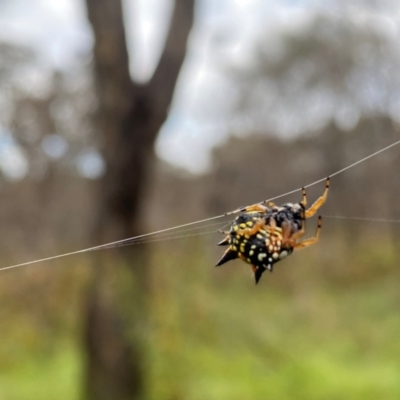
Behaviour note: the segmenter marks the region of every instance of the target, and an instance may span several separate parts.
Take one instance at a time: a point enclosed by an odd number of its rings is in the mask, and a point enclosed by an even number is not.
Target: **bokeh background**
[[[0,0],[0,207],[2,267],[106,243],[210,217],[287,192],[325,177],[399,139],[400,103],[400,4],[394,0],[313,1],[227,0]],[[218,226],[196,226],[197,230],[169,232],[164,238],[183,237],[92,252],[0,272],[0,400],[92,399],[97,400],[157,399],[176,400],[225,399],[400,399],[400,364],[399,177],[400,149],[394,148],[333,178],[319,244],[297,253],[278,264],[273,274],[266,273],[256,287],[249,266],[237,260],[217,269],[213,267],[220,256]],[[307,190],[311,201],[323,191],[323,183]],[[328,216],[388,219],[394,222],[373,222]],[[300,192],[278,201],[299,201]],[[313,236],[316,221],[308,222],[308,235]]]

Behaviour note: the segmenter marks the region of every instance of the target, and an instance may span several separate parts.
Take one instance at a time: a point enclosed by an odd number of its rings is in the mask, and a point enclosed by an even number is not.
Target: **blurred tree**
[[[316,131],[328,125],[331,120],[343,131],[351,130],[363,116],[386,115],[397,118],[399,111],[400,80],[397,72],[400,64],[397,33],[385,29],[379,19],[365,20],[342,16],[318,14],[303,28],[295,33],[286,32],[277,37],[262,36],[254,55],[254,63],[249,67],[240,71],[236,70],[233,77],[242,84],[240,102],[236,115],[243,111],[248,128],[253,131],[269,131],[287,136],[295,136],[302,133]]]
[[[95,39],[94,53],[95,75],[99,102],[97,123],[103,135],[103,153],[106,164],[106,173],[99,184],[97,217],[94,238],[96,243],[107,242],[120,238],[131,237],[143,232],[140,214],[140,203],[146,183],[150,177],[149,171],[153,158],[153,144],[157,134],[166,117],[180,69],[184,59],[188,35],[192,25],[194,8],[194,0],[176,0],[164,50],[154,74],[147,84],[141,85],[132,81],[129,72],[129,62],[123,20],[122,2],[113,0],[86,0],[89,20],[93,28]],[[88,304],[86,345],[88,350],[87,395],[89,399],[125,399],[144,398],[144,352],[143,327],[145,323],[146,303],[146,272],[148,268],[144,248],[140,249],[129,249],[121,253],[121,264],[127,265],[130,272],[122,281],[128,286],[126,293],[130,292],[122,303],[120,297],[121,288],[111,286],[116,272],[107,269],[107,260],[98,258],[95,270],[96,277]],[[124,313],[123,306],[129,304],[129,313]],[[128,284],[132,277],[133,283]]]
[[[90,184],[78,173],[81,154],[86,154],[87,150],[96,147],[97,141],[93,134],[91,121],[94,99],[90,73],[87,62],[82,58],[82,64],[66,72],[54,71],[43,66],[34,51],[26,46],[0,41],[0,186],[2,191],[3,205],[0,215],[0,220],[3,226],[7,226],[7,233],[2,236],[4,248],[14,249],[13,257],[19,255],[22,248],[27,253],[54,251],[54,247],[62,242],[77,246],[80,240],[87,239],[87,229],[81,229],[78,235],[74,232],[77,221],[83,224],[91,221],[91,211],[84,208],[90,203]],[[79,204],[70,200],[79,197]],[[39,228],[41,235],[35,235]]]

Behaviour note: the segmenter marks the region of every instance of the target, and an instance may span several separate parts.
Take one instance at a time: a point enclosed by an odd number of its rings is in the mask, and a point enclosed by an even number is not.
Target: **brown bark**
[[[95,37],[94,58],[96,83],[98,90],[99,104],[98,125],[103,136],[103,152],[108,170],[99,185],[98,200],[98,210],[94,238],[98,244],[134,236],[143,232],[140,214],[140,203],[146,182],[150,179],[149,169],[153,158],[153,145],[158,132],[166,117],[180,69],[184,59],[187,39],[193,20],[194,0],[177,0],[164,50],[152,79],[145,86],[132,83],[130,76],[121,4],[121,0],[86,0],[88,15]],[[119,400],[144,398],[145,331],[146,321],[146,276],[148,269],[145,247],[125,248],[117,252],[100,253],[96,259],[94,283],[88,301],[86,332],[87,364],[86,396],[94,400],[111,399]]]

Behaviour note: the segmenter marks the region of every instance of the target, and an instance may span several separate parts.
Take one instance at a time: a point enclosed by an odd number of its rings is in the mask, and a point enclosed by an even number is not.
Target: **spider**
[[[329,191],[330,181],[328,176],[326,180],[325,190],[310,208],[306,209],[307,201],[306,190],[302,188],[302,200],[298,203],[285,203],[281,207],[266,201],[239,209],[241,213],[233,222],[228,232],[220,232],[228,235],[218,245],[230,245],[216,266],[220,266],[228,261],[238,258],[252,265],[252,269],[255,277],[255,282],[258,283],[262,275],[266,270],[273,271],[274,264],[291,254],[293,250],[308,247],[318,241],[323,219],[319,215],[315,236],[304,240],[299,240],[305,233],[305,220],[312,217],[325,202]]]

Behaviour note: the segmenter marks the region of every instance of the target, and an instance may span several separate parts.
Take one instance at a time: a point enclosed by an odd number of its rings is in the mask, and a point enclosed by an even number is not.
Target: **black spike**
[[[265,270],[265,268],[264,267],[256,266],[256,268],[254,274],[255,280],[255,282],[257,285],[261,277]]]
[[[232,250],[231,248],[228,248],[225,252],[222,257],[216,265],[217,266],[219,266],[231,260],[238,258],[237,252]]]
[[[218,243],[218,246],[224,246],[229,244],[230,240],[230,236],[228,235],[227,237],[222,240],[222,241]]]

